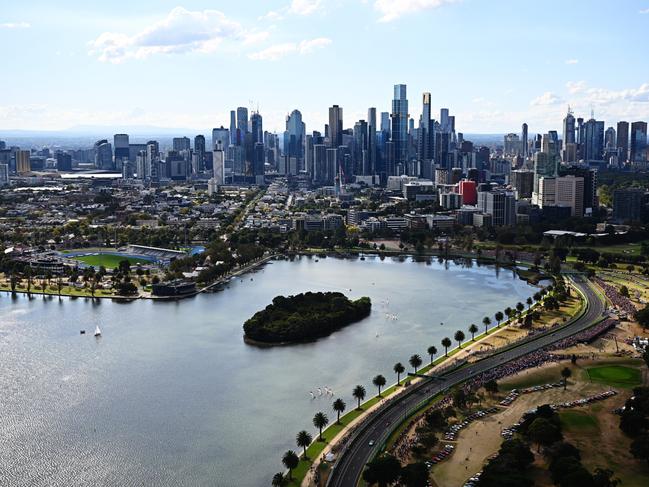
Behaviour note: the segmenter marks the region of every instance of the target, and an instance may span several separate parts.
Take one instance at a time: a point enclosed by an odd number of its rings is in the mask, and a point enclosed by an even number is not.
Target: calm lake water
[[[304,428],[316,434],[310,419],[320,409],[334,419],[330,397],[312,400],[308,392],[326,386],[352,406],[351,388],[360,382],[372,394],[371,378],[379,372],[394,383],[393,364],[417,352],[426,360],[426,346],[435,345],[441,350],[440,340],[475,321],[481,329],[481,318],[524,300],[536,290],[506,270],[450,263],[402,261],[369,257],[365,260],[299,258],[292,262],[278,261],[231,283],[224,291],[179,302],[163,303],[144,300],[126,304],[100,301],[0,295],[0,486],[144,485],[149,486],[209,485],[226,486],[268,486],[273,473],[282,470],[281,453],[294,446],[295,433]],[[243,344],[242,323],[278,295],[309,291],[342,291],[351,297],[370,296],[374,305],[371,316],[315,343],[263,349]],[[91,333],[99,323],[104,335],[96,340]]]

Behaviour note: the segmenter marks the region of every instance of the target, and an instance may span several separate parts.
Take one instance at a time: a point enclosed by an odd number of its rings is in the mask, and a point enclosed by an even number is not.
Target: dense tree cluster
[[[370,298],[364,297],[354,301],[350,300],[340,292],[308,292],[289,297],[279,296],[275,297],[270,305],[258,312],[244,324],[245,337],[261,342],[272,343],[307,341],[326,336],[334,331],[364,318],[370,314],[371,308]]]
[[[635,458],[641,459],[649,463],[649,387],[638,387],[633,390],[633,396],[627,400],[621,413],[620,426],[623,432],[632,438],[631,452]],[[645,359],[649,358],[645,354]]]

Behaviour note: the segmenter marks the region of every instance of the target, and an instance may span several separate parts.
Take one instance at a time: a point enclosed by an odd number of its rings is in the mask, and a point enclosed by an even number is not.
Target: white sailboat
[[[101,331],[99,326],[97,325],[95,329],[94,336],[96,337],[101,336]]]

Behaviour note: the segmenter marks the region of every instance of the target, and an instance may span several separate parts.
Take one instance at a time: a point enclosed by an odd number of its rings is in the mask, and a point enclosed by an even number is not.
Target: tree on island
[[[314,415],[313,421],[313,425],[317,428],[319,429],[319,441],[323,441],[322,434],[322,429],[327,426],[327,425],[329,421],[327,416],[323,412],[319,412]]]
[[[381,397],[381,388],[386,385],[386,380],[384,376],[379,374],[380,375],[376,375],[373,379],[373,383],[378,389],[378,397]]]
[[[437,349],[435,346],[429,346],[427,350],[428,355],[429,353],[430,359],[430,364],[432,365],[434,360],[434,356],[436,355],[438,350]]]
[[[461,348],[461,345],[465,338],[465,334],[461,330],[457,330],[454,335],[454,339],[458,342],[458,348]]]
[[[298,466],[299,462],[299,458],[297,454],[292,450],[287,450],[284,454],[282,458],[282,462],[285,467],[289,470],[288,479],[292,481],[292,470]]]
[[[357,408],[359,410],[361,410],[361,401],[364,400],[365,396],[366,396],[366,392],[365,388],[361,385],[357,385],[353,390],[352,396],[358,401]]]
[[[475,324],[471,324],[468,330],[472,337],[472,341],[475,341],[475,333],[478,332],[478,328]]]
[[[565,367],[561,372],[563,379],[564,390],[566,390],[567,384],[567,380],[572,374],[571,370],[567,367]]]
[[[485,327],[485,334],[488,334],[488,328],[491,323],[491,319],[489,317],[485,316],[482,321]]]
[[[339,398],[334,401],[332,406],[334,411],[337,413],[337,424],[340,424],[340,415],[345,411],[346,407],[346,403],[340,398]]]
[[[445,349],[445,355],[447,358],[448,354],[448,348],[452,345],[452,341],[447,337],[446,337],[441,340],[441,344]]]
[[[400,375],[405,372],[405,367],[400,363],[402,362],[398,362],[394,365],[393,370],[397,375],[397,383],[399,386],[400,380]]]
[[[497,322],[497,327],[499,327],[501,322],[502,321],[504,317],[503,312],[499,311],[495,313],[494,317]]]
[[[312,435],[305,430],[302,430],[297,434],[296,439],[296,443],[298,447],[303,448],[303,457],[308,460],[307,453],[307,447],[311,444],[312,440]]]
[[[410,357],[409,362],[412,367],[413,367],[414,371],[415,375],[416,374],[419,366],[421,366],[422,362],[421,358],[418,354],[414,354]]]

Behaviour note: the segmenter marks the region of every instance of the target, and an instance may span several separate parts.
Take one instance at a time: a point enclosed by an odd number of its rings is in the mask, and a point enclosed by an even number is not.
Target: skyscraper
[[[621,121],[617,123],[617,143],[618,155],[622,164],[628,160],[629,138],[629,123],[625,121]]]
[[[126,134],[114,134],[114,156],[116,161],[121,160],[125,161],[129,159],[129,136]]]
[[[523,157],[527,157],[529,155],[528,140],[528,124],[523,122],[522,127],[522,153]]]
[[[244,137],[249,130],[248,123],[248,109],[244,107],[238,107],[236,111],[237,113],[237,129],[239,129],[241,141]]]
[[[408,117],[409,119],[406,84],[399,84],[394,86],[394,97],[392,101],[391,124],[391,138],[394,148],[395,163],[405,163],[407,159],[408,149],[407,140],[408,142]]]
[[[342,145],[343,121],[343,109],[337,105],[333,105],[333,106],[329,108],[329,132],[328,136],[329,140],[329,147],[336,148]]]
[[[604,147],[604,127],[605,125],[603,121],[597,121],[591,118],[591,119],[584,123],[584,137],[582,145],[582,158],[587,162],[592,162],[603,161]]]
[[[431,118],[431,97],[430,93],[424,93],[422,97],[422,112],[419,124],[417,150],[417,154],[421,167],[421,176],[428,179],[432,179],[433,174],[431,162],[434,156],[433,149],[434,140],[433,127],[433,122]]]
[[[191,148],[191,140],[187,137],[175,137],[172,141],[173,151],[180,153],[180,152],[185,151],[189,151]]]
[[[286,130],[284,133],[284,153],[286,157],[296,159],[299,167],[301,167],[304,156],[305,123],[302,120],[302,113],[298,110],[294,110],[286,117]]]
[[[231,135],[230,130],[222,126],[219,128],[214,128],[212,131],[212,143],[211,147],[213,151],[217,148],[217,144],[220,143],[221,150],[227,153],[227,150],[230,144],[231,140]]]
[[[575,139],[575,117],[569,107],[568,111],[563,121],[563,145],[565,150],[567,144],[574,144],[576,140]]]
[[[202,173],[205,169],[205,164],[206,142],[204,135],[197,135],[194,139],[194,152],[192,156],[192,171],[194,174],[198,174]]]
[[[96,142],[94,146],[95,166],[98,169],[107,170],[111,170],[114,168],[112,154],[113,156],[112,146],[105,138]]]
[[[31,155],[31,151],[27,150],[16,150],[15,155],[16,167],[16,171],[18,175],[23,175],[31,172],[31,160],[30,162]]]
[[[262,117],[259,112],[253,112],[250,118],[251,131],[253,135],[253,141],[256,143],[263,143],[263,128]]]
[[[369,174],[372,175],[376,174],[376,160],[377,156],[376,141],[376,131],[377,127],[376,108],[368,108],[368,158]]]
[[[236,113],[233,109],[230,112],[230,133],[229,131],[230,139],[230,144],[235,145],[236,145],[237,141],[236,128]]]
[[[385,133],[387,133],[389,138],[390,129],[390,116],[389,112],[381,112],[381,119],[380,130]]]
[[[631,124],[630,153],[629,160],[634,163],[642,163],[647,162],[647,122],[638,121]]]

